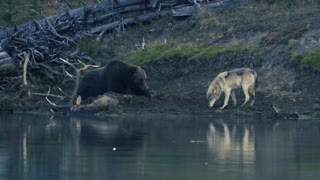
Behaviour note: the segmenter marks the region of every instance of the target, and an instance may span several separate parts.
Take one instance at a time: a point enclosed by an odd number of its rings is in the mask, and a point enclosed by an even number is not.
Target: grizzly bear
[[[80,81],[77,95],[80,95],[83,100],[89,97],[95,97],[103,94],[107,92],[113,92],[121,94],[130,94],[140,96],[144,96],[151,97],[151,92],[148,87],[146,81],[146,74],[144,70],[139,66],[128,64],[121,61],[113,61],[105,66],[94,70],[86,74]]]

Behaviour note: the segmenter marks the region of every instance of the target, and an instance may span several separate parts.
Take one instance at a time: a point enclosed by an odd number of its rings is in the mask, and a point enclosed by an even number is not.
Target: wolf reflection
[[[233,125],[231,129],[226,123],[217,123],[219,124],[210,123],[209,128],[207,132],[207,137],[208,149],[210,153],[214,156],[214,160],[218,163],[253,163],[255,159],[255,150],[254,135],[254,131],[253,127]]]

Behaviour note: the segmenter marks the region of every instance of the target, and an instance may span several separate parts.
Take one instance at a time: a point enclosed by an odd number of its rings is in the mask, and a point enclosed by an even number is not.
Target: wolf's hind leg
[[[249,88],[249,92],[252,97],[252,102],[251,100],[250,106],[253,106],[255,102],[255,97],[256,93],[255,92],[255,87],[254,86],[250,86]]]
[[[231,97],[233,101],[235,107],[237,105],[237,101],[235,96],[235,92],[233,89],[231,92]]]
[[[228,104],[229,99],[230,95],[230,91],[225,91],[225,98],[224,103],[222,107],[220,107],[220,109],[224,109]]]
[[[242,86],[245,97],[245,100],[243,104],[242,105],[242,106],[246,106],[244,105],[250,100],[250,96],[248,91],[248,87],[243,87]]]

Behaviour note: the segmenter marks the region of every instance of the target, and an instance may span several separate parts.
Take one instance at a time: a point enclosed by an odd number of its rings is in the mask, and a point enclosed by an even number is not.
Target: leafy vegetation
[[[291,62],[295,63],[299,63],[303,57],[300,53],[293,53],[291,56],[291,60],[290,58]]]
[[[320,49],[316,49],[306,54],[296,53],[292,53],[291,56],[290,61],[295,64],[300,66],[312,69],[318,71],[320,71]]]
[[[140,64],[144,64],[153,61],[166,60],[170,59],[179,60],[181,59],[193,61],[205,60],[209,60],[219,55],[234,52],[239,53],[247,51],[250,51],[250,49],[246,47],[236,46],[229,47],[225,46],[214,46],[194,45],[178,45],[174,46],[169,44],[160,43],[162,44],[155,44],[157,45],[150,46],[146,49],[142,50],[138,50],[132,53],[132,55],[129,59],[129,63]]]
[[[314,69],[315,70],[320,71],[320,49],[316,49],[316,50],[310,52],[301,60],[301,64],[304,66],[306,66]]]

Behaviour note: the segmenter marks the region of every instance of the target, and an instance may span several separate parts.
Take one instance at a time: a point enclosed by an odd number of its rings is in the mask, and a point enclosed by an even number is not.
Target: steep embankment
[[[139,57],[130,57],[128,62],[142,63],[149,76],[149,85],[159,93],[153,99],[135,98],[132,105],[123,110],[129,112],[137,110],[143,112],[171,113],[180,115],[187,114],[212,115],[221,113],[238,115],[251,114],[264,114],[274,116],[284,116],[290,118],[304,118],[318,115],[319,105],[320,85],[318,81],[320,74],[312,63],[308,64],[304,63],[303,59],[320,46],[320,25],[316,22],[320,17],[320,11],[303,9],[282,9],[247,7],[230,8],[208,13],[200,14],[196,17],[172,22],[170,30],[157,26],[160,36],[165,36],[170,41],[186,41],[174,45],[170,44],[171,50],[165,49],[155,40],[149,49],[137,53]],[[256,70],[258,74],[257,100],[254,107],[233,107],[231,102],[228,108],[222,112],[215,109],[223,104],[223,95],[213,110],[207,109],[206,91],[214,76],[220,72],[239,67],[250,67]],[[219,53],[213,53],[207,57],[205,51],[192,51],[189,47],[198,48],[197,43],[204,44],[204,48],[225,48]],[[239,90],[236,94],[239,103],[244,100],[243,92]],[[149,39],[157,39],[154,35],[146,34]],[[181,32],[181,27],[185,27],[188,31]],[[178,38],[173,38],[177,33],[181,33]],[[161,49],[159,54],[155,52],[157,48]],[[149,25],[151,29],[155,29],[154,25]],[[206,58],[199,58],[202,54]],[[214,38],[208,39],[211,35]],[[244,48],[239,51],[239,47]],[[319,60],[320,56],[315,58]]]

